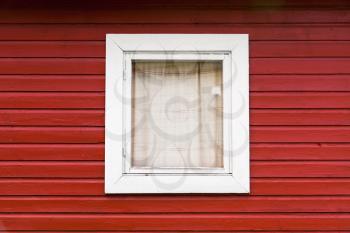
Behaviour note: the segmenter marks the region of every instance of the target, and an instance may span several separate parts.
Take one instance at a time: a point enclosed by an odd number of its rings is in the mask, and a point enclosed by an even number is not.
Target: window
[[[105,159],[105,193],[249,193],[249,115],[248,60],[248,35],[212,34],[113,34],[107,36],[106,85],[106,122],[105,138],[106,142]]]

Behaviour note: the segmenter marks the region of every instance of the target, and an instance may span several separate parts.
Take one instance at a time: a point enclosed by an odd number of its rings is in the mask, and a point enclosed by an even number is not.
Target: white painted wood
[[[181,175],[147,175],[149,176],[141,175],[125,175],[116,182],[114,186],[110,187],[109,193],[247,193],[247,190],[235,179],[230,175]]]
[[[121,177],[123,172],[122,168],[123,160],[123,133],[122,116],[121,112],[123,107],[122,99],[123,93],[122,94],[123,86],[123,63],[121,59],[123,58],[123,51],[115,43],[111,37],[107,36],[106,41],[106,80],[105,119],[105,193],[111,193],[116,183]]]
[[[249,88],[248,35],[244,34],[116,34],[109,34],[106,40],[106,120],[105,125],[106,129],[105,140],[106,144],[105,155],[105,193],[249,193]],[[136,169],[130,167],[131,158],[130,153],[131,109],[130,105],[132,72],[131,59],[146,60],[223,60],[224,104],[224,169],[194,168],[187,169],[181,168],[177,169],[171,168],[144,168]]]

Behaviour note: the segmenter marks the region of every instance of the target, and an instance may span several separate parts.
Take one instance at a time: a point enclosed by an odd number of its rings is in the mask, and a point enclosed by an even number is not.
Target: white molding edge
[[[249,152],[249,75],[248,34],[106,34],[106,64],[105,141],[105,193],[109,194],[128,193],[250,193]],[[232,132],[232,142],[233,150],[231,162],[231,174],[173,174],[169,175],[161,174],[123,174],[123,116],[122,112],[123,106],[122,100],[123,92],[124,58],[125,52],[145,52],[149,51],[167,51],[182,52],[186,51],[198,52],[227,52],[231,53],[232,103],[232,109],[234,117],[231,122]],[[239,114],[235,113],[238,105]]]

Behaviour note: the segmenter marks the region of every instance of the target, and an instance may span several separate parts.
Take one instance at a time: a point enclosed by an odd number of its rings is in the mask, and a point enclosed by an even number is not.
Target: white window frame
[[[249,87],[248,34],[107,34],[106,39],[106,104],[105,127],[105,193],[116,193],[249,193],[250,187],[249,164]],[[135,169],[130,167],[130,155],[131,109],[128,103],[131,97],[131,81],[132,77],[131,64],[133,59],[140,60],[218,60],[223,62],[223,79],[224,87],[223,100],[224,113],[230,116],[223,119],[224,129],[224,168],[189,168],[184,169],[168,168],[139,168]],[[238,101],[240,106],[238,111],[234,111]]]

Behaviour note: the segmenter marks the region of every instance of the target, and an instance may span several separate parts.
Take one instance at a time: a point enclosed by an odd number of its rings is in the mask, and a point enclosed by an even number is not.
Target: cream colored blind
[[[132,167],[173,168],[181,167],[190,168],[208,167],[213,168],[223,167],[223,123],[222,108],[223,104],[222,87],[222,63],[215,61],[133,61],[132,93],[132,132],[131,141]]]

